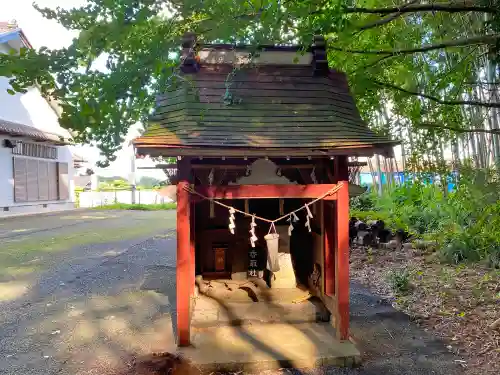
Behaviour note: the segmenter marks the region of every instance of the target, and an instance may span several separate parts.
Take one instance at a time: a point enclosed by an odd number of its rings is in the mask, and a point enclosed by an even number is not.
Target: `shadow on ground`
[[[92,249],[82,249],[82,253],[71,261],[62,263],[41,277],[36,285],[23,297],[7,305],[0,304],[0,373],[7,375],[21,374],[106,375],[137,375],[170,374],[162,365],[170,363],[179,365],[174,357],[167,355],[151,356],[151,353],[175,353],[174,326],[176,311],[175,300],[175,239],[164,233],[139,242],[121,243],[121,251],[109,253],[117,244],[101,245]],[[447,351],[446,345],[410,321],[406,315],[398,312],[365,289],[353,284],[351,292],[351,332],[356,338],[363,353],[363,363],[360,368],[351,369],[323,366],[307,369],[285,369],[265,371],[259,374],[277,374],[318,375],[322,374],[369,375],[390,375],[459,374],[463,369],[454,361],[460,359]],[[240,338],[264,351],[279,354],[279,348],[243,329]],[[315,346],[324,345],[306,330],[302,332]],[[180,374],[189,375],[185,367]],[[235,353],[244,349],[234,348]],[[227,314],[233,314],[228,308]]]
[[[113,234],[112,238],[105,232],[99,244],[85,238],[80,240],[84,245],[68,246],[57,253],[57,257],[50,257],[50,265],[44,256],[44,270],[22,278],[30,284],[17,296],[0,302],[0,373],[5,375],[22,374],[112,374],[117,369],[128,363],[133,356],[159,351],[175,351],[171,309],[170,301],[176,299],[141,287],[150,269],[162,267],[171,285],[167,290],[175,291],[175,247],[169,217],[164,222],[164,217],[160,212],[149,215],[151,222],[145,227],[148,215],[134,213],[121,214],[115,222],[80,220],[79,225],[52,228],[48,224],[44,229],[38,219],[39,231],[30,233],[27,239],[16,236],[15,240],[30,245],[38,238],[45,240],[53,236],[74,236],[91,232],[102,233],[111,228]],[[123,234],[119,237],[114,234],[120,226]],[[28,217],[26,225],[33,224]]]

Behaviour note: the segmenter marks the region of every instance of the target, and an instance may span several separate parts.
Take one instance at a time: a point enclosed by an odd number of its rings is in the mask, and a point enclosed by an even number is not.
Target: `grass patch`
[[[151,204],[135,204],[117,203],[106,205],[95,207],[93,209],[106,210],[131,210],[150,211],[171,210],[176,209],[177,206],[176,203]]]

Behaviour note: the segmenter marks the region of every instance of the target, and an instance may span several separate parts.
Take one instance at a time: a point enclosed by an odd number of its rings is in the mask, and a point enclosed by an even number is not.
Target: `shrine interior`
[[[298,220],[292,222],[293,228],[291,236],[288,235],[290,221],[286,218],[276,224],[276,231],[279,235],[279,257],[280,271],[273,274],[267,269],[267,245],[264,236],[270,232],[270,224],[256,219],[255,233],[258,239],[253,248],[250,241],[251,217],[239,214],[235,215],[235,227],[233,235],[228,229],[229,217],[228,209],[208,200],[200,200],[194,205],[195,235],[195,272],[205,280],[245,280],[255,278],[263,279],[269,288],[284,288],[297,287],[305,290],[316,289],[319,294],[322,288],[322,237],[323,233],[322,215],[323,205],[335,203],[319,201],[311,206],[310,232],[305,225],[307,212],[303,209],[297,212]],[[241,179],[247,178],[258,184],[274,183],[293,184],[332,183],[333,170],[328,169],[328,163],[318,163],[317,159],[310,160],[306,159],[261,159],[214,161],[206,159],[192,163],[195,184],[221,186],[246,183]],[[266,198],[268,199],[241,199],[219,200],[224,204],[254,215],[272,220],[301,207],[311,200],[301,199]]]

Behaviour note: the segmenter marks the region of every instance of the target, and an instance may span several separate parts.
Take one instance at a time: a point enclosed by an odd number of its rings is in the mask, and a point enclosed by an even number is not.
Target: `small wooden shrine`
[[[197,44],[192,34],[183,39],[182,72],[170,91],[158,96],[156,110],[144,135],[133,141],[138,155],[175,157],[177,161],[177,316],[178,345],[190,345],[191,302],[195,289],[195,277],[230,279],[263,278],[269,287],[303,287],[321,299],[329,310],[339,339],[346,340],[349,334],[349,156],[391,155],[394,142],[371,131],[362,120],[351,95],[345,75],[328,67],[324,37],[316,37],[311,47],[262,46],[258,49],[242,46]],[[291,257],[283,257],[294,270],[293,286],[275,270],[288,266],[276,261],[273,239],[279,236]]]

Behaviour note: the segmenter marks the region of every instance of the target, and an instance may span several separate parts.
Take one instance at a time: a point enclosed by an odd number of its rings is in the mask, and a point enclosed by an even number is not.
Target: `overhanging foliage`
[[[55,19],[67,28],[81,31],[69,47],[58,50],[24,50],[18,55],[0,55],[0,75],[10,77],[13,91],[21,92],[37,82],[45,94],[58,100],[63,110],[61,125],[76,131],[78,142],[94,142],[102,151],[105,162],[112,160],[130,126],[137,122],[145,123],[154,105],[154,93],[163,91],[178,73],[180,40],[185,31],[193,31],[203,42],[264,43],[310,43],[314,34],[322,34],[329,38],[330,52],[328,57],[331,66],[348,73],[362,116],[376,131],[402,138],[409,154],[429,154],[437,160],[443,157],[444,149],[450,148],[458,160],[468,157],[474,158],[479,166],[487,166],[488,160],[500,157],[500,146],[498,105],[498,61],[500,41],[500,5],[498,0],[422,2],[415,0],[394,5],[392,0],[370,0],[358,1],[336,0],[89,0],[83,7],[70,10],[37,9],[47,18]]]

